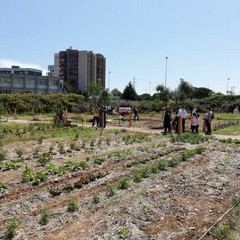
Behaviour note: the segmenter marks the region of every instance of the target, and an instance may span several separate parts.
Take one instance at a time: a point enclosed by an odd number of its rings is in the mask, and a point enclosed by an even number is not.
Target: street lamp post
[[[165,75],[165,87],[166,89],[167,79],[167,63],[168,57],[166,57],[166,62]]]
[[[108,85],[109,91],[110,93],[110,77],[111,71],[109,71],[108,81]]]
[[[227,80],[227,90],[226,94],[228,95],[229,91],[228,93],[228,83],[230,79],[229,77]]]

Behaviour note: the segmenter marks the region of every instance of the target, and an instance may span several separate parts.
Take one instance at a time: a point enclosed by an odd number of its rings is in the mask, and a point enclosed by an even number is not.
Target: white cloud
[[[11,68],[13,66],[18,66],[22,68],[31,68],[35,69],[42,70],[42,74],[45,75],[48,71],[48,70],[37,64],[23,62],[17,61],[19,60],[5,59],[0,59],[0,68]]]

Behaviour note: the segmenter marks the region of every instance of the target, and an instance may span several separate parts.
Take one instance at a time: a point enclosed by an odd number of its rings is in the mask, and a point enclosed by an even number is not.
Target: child
[[[198,126],[199,126],[197,114],[195,113],[193,113],[191,117],[191,132],[194,133],[198,133]]]

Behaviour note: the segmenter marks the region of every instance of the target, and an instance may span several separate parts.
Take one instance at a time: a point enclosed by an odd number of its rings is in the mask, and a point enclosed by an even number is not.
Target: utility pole
[[[228,95],[229,91],[228,93],[228,83],[230,79],[229,77],[227,80],[227,90],[226,94]]]
[[[135,90],[135,81],[136,79],[134,74],[133,79],[133,86]]]
[[[165,75],[165,89],[167,85],[167,65],[168,57],[166,57],[166,62]]]
[[[109,84],[108,82],[109,87],[108,85],[109,91],[110,94],[110,77],[111,71],[109,71],[109,77],[108,75],[109,80],[108,78]]]

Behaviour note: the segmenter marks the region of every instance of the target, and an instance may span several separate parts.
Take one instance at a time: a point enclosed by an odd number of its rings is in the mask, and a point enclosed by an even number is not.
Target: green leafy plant
[[[51,217],[50,211],[46,208],[44,208],[40,217],[39,222],[38,220],[39,224],[43,225],[46,225],[49,221]]]
[[[35,173],[27,166],[26,166],[24,171],[23,172],[21,176],[22,181],[26,182],[30,182],[35,180]]]
[[[67,172],[69,172],[69,168],[68,170],[65,166],[55,166],[54,164],[50,163],[46,166],[45,170],[46,169],[49,173],[56,175],[62,175],[66,173]]]
[[[85,153],[92,153],[93,151],[93,149],[91,148],[85,148]]]
[[[7,185],[1,182],[0,183],[0,191],[5,190],[3,189],[7,189]]]
[[[35,174],[35,178],[33,182],[32,183],[33,185],[37,185],[46,180],[47,178],[46,174],[45,174],[41,172],[36,172]]]
[[[76,148],[76,143],[74,142],[70,142],[70,149],[72,149],[72,150]]]
[[[231,235],[230,234],[230,229],[228,225],[219,225],[221,226],[217,226],[214,231],[213,234],[214,239],[223,240],[225,240],[230,239]]]
[[[70,161],[64,162],[64,167],[65,167],[70,171],[78,171],[80,169],[85,169],[87,168],[87,164],[86,161],[82,160],[83,161],[75,162]]]
[[[50,153],[48,152],[44,152],[46,153],[39,154],[37,158],[37,161],[40,166],[46,166],[47,162],[48,164],[52,159],[52,157]]]
[[[137,150],[143,152],[150,150],[149,149],[149,147],[147,146],[140,146],[142,147],[138,147]]]
[[[121,178],[118,183],[118,188],[124,190],[124,189],[128,189],[130,186],[129,178],[128,178],[124,176],[124,177]]]
[[[38,156],[39,152],[40,152],[40,148],[39,147],[35,147],[33,150],[33,154],[34,156]]]
[[[161,160],[157,162],[159,170],[163,171],[166,170],[166,169],[168,165],[168,161],[166,160]]]
[[[126,227],[122,227],[118,228],[118,234],[121,239],[126,239],[130,237],[131,235],[132,234],[130,229]]]
[[[102,157],[96,156],[94,156],[93,159],[94,163],[101,165],[104,161],[105,162],[106,159]]]
[[[23,149],[21,148],[17,148],[16,151],[16,153],[18,157],[22,157],[23,153]]]
[[[59,151],[62,155],[63,154],[65,153],[64,146],[62,143],[58,142],[58,145]]]
[[[10,161],[0,162],[0,169],[3,171],[5,171],[13,169],[17,169],[22,165],[20,164],[24,161],[20,160],[8,160]]]
[[[68,207],[67,208],[68,212],[74,212],[78,210],[79,208],[79,206],[76,198],[73,197],[72,196],[68,202]]]
[[[6,156],[6,153],[4,151],[0,150],[0,161],[4,160]]]
[[[38,139],[38,144],[42,144],[43,140],[43,136],[39,136]]]
[[[107,145],[110,146],[111,142],[111,140],[112,139],[108,138],[106,140]]]
[[[6,228],[6,230],[5,235],[6,239],[10,239],[14,238],[14,237],[16,234],[16,230],[18,226],[20,223],[20,219],[17,217],[15,216],[11,218],[7,221]]]
[[[100,194],[98,193],[94,193],[92,200],[94,204],[96,204],[100,202]]]
[[[121,151],[115,151],[111,153],[108,154],[108,158],[115,157],[115,158],[120,157],[126,156],[132,154],[132,151],[130,150],[125,150]]]
[[[133,181],[136,182],[141,182],[143,178],[142,175],[141,171],[139,170],[135,170],[133,173]]]
[[[54,144],[52,143],[49,147],[49,153],[52,154],[54,149]]]
[[[76,141],[79,139],[80,135],[81,134],[77,133],[76,134],[74,138],[75,142]]]
[[[115,190],[116,188],[115,184],[108,184],[107,187],[107,191],[106,195],[109,196],[113,196],[115,194]]]
[[[137,133],[139,134],[131,135],[129,134],[123,137],[123,141],[124,141],[126,145],[137,143],[146,142],[150,140],[149,135],[150,134],[144,133]]]
[[[35,173],[27,166],[26,166],[24,171],[23,172],[21,176],[22,181],[25,182],[30,182],[34,185],[37,185],[42,182],[46,180],[47,179],[47,175],[43,173],[39,172]]]

